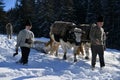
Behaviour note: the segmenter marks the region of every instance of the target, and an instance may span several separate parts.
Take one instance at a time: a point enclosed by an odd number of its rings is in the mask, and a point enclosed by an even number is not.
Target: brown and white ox
[[[6,29],[7,37],[8,39],[12,39],[13,27],[11,23],[9,23],[6,25]]]
[[[81,38],[82,38],[81,41],[83,43],[83,47],[85,52],[85,59],[89,59],[90,55],[90,50],[89,52],[90,46],[90,37],[89,36],[91,27],[95,27],[97,25],[94,23],[90,24],[80,24],[78,27],[82,29],[84,32],[85,30],[85,34],[83,34]]]
[[[71,48],[73,48],[74,56],[74,62],[78,61],[77,60],[76,55],[79,55],[80,53],[80,51],[83,56],[84,54],[81,42],[81,37],[83,33],[83,31],[79,28],[77,28],[75,24],[71,22],[56,21],[55,20],[54,25],[53,23],[51,27],[50,34],[51,40],[53,40],[53,42],[60,44],[64,52],[64,54],[63,59],[66,60],[67,58],[66,53],[67,55],[67,50]]]
[[[96,26],[98,26],[94,23],[90,24],[80,24],[78,27],[82,29],[84,32],[85,30],[85,34],[82,35],[82,37],[81,41],[83,44],[84,49],[85,53],[85,59],[89,59],[90,55],[90,50],[89,52],[90,46],[90,37],[89,36],[91,28]],[[103,40],[104,45],[104,49],[106,49],[106,40],[107,36],[105,36],[109,33],[107,32],[105,33],[104,31],[103,38],[104,42]]]

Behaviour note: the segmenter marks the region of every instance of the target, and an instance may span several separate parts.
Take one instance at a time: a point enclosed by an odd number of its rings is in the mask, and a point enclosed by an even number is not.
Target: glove
[[[16,57],[14,56],[18,55],[18,48],[16,48],[16,53],[13,53],[13,57]]]
[[[13,56],[14,58],[17,54],[18,56],[18,53],[14,53]]]
[[[33,41],[31,39],[27,39],[26,38],[25,43],[31,44]]]

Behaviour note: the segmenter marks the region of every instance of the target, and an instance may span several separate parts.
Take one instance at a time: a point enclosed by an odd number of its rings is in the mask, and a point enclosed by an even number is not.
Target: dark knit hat
[[[26,20],[25,26],[32,26],[32,24],[30,20]]]
[[[104,21],[103,16],[99,15],[97,18],[97,22],[103,22]]]

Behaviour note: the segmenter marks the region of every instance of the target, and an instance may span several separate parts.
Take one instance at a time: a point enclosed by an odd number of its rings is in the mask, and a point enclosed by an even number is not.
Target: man
[[[7,37],[8,39],[12,39],[13,28],[11,23],[9,23],[6,25],[6,29]]]
[[[20,63],[23,64],[23,65],[28,63],[28,58],[30,51],[30,49],[33,45],[34,39],[34,35],[32,31],[29,30],[32,28],[32,23],[31,25],[30,21],[27,21],[25,25],[25,29],[21,30],[18,35],[17,38],[16,51],[18,54],[17,50],[18,52],[18,47],[22,48],[21,49],[22,55],[21,59],[16,63]]]
[[[100,67],[103,68],[105,66],[104,57],[104,43],[103,45],[104,37],[104,29],[102,27],[104,22],[103,21],[103,17],[101,16],[100,15],[97,19],[97,26],[93,26],[91,29],[90,34],[91,46],[92,56],[92,60],[91,64],[92,66],[92,70],[94,70],[96,62],[96,57],[98,53],[100,63]]]

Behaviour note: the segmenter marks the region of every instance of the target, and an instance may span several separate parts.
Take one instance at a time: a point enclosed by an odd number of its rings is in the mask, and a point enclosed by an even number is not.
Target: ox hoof
[[[84,58],[87,60],[89,60],[89,57],[87,56]]]
[[[63,59],[64,60],[68,59],[67,58],[64,54]]]
[[[77,59],[75,59],[74,62],[77,62]]]
[[[58,53],[57,55],[54,56],[58,57]]]
[[[58,57],[58,53],[56,53],[55,56]]]

